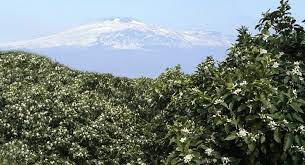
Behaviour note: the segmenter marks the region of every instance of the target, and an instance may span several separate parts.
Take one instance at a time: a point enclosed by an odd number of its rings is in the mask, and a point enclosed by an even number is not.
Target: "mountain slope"
[[[30,40],[0,44],[0,50],[23,50],[45,55],[57,61],[75,69],[97,72],[107,73],[111,73],[118,76],[137,77],[156,77],[167,68],[180,64],[185,72],[190,73],[194,70],[198,62],[202,60],[208,55],[213,55],[217,60],[222,60],[231,40],[233,39],[216,32],[192,31],[180,31],[149,25],[137,20],[128,18],[113,18],[109,19],[101,20],[82,25],[63,32]]]
[[[5,49],[36,49],[60,47],[87,47],[99,45],[110,48],[119,49],[140,49],[157,46],[183,48],[199,46],[204,46],[221,47],[228,46],[230,42],[229,39],[222,35],[214,32],[188,31],[177,31],[165,28],[148,25],[142,22],[132,19],[113,18],[113,19],[94,22],[77,27],[63,32],[26,41],[20,41],[2,44],[0,44],[0,48]]]

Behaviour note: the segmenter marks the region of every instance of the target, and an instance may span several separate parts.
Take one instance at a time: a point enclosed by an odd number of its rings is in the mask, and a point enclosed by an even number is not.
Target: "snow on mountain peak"
[[[231,43],[226,37],[212,33],[196,31],[177,31],[165,28],[148,25],[140,21],[130,18],[110,18],[112,19],[107,19],[86,24],[80,26],[66,31],[55,34],[26,41],[20,41],[2,44],[0,44],[0,48],[9,49],[39,49],[59,47],[67,47],[71,46],[76,47],[104,46],[109,48],[118,49],[143,49],[154,46],[173,47],[189,47],[202,46],[223,47],[227,46]]]

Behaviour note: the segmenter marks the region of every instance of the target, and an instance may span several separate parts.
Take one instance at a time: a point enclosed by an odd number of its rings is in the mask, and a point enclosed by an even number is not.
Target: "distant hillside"
[[[142,122],[139,116],[138,108],[141,104],[136,101],[135,92],[143,92],[136,87],[138,81],[125,78],[114,77],[109,74],[100,74],[76,71],[52,61],[47,58],[23,52],[0,52],[0,115],[0,161],[3,156],[5,161],[11,162],[26,159],[26,164],[31,164],[38,161],[45,162],[56,162],[60,164],[64,162],[75,162],[83,164],[85,160],[91,160],[85,163],[101,162],[124,162],[132,160],[142,157],[145,145],[144,128],[140,127]],[[143,79],[144,81],[139,80],[144,87],[146,82],[151,80],[147,79]],[[11,156],[6,154],[15,154],[13,160],[10,160]],[[20,152],[18,147],[24,148]],[[16,153],[11,151],[16,149]]]

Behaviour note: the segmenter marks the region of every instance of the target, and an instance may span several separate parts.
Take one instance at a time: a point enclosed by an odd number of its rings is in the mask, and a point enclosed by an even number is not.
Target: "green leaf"
[[[231,102],[229,105],[229,110],[233,110],[234,104],[234,102]]]
[[[265,146],[261,146],[261,151],[265,154],[266,154],[266,150]]]
[[[291,102],[290,107],[293,107],[291,108],[297,112],[304,113],[302,109],[299,107],[301,106],[296,103],[292,103]]]
[[[291,77],[287,76],[284,78],[284,83],[287,84],[289,82],[290,78]]]
[[[180,161],[179,157],[176,157],[171,160],[171,164],[176,164],[181,163],[181,159]]]
[[[229,125],[227,124],[224,126],[225,128],[226,133],[229,133],[230,131]]]
[[[281,139],[280,136],[279,131],[277,128],[274,132],[274,139],[277,143],[281,143]]]
[[[249,143],[248,148],[250,152],[254,151],[255,147],[255,145],[254,144],[250,144]]]
[[[293,134],[289,133],[286,133],[284,140],[284,151],[285,151],[291,146],[293,142],[293,137],[294,139]]]
[[[299,135],[295,135],[295,141],[297,144],[298,145],[303,145],[301,143],[301,139]]]
[[[264,94],[260,94],[259,99],[266,107],[271,108],[272,105],[271,104],[266,98]]]
[[[227,108],[228,109],[229,109],[228,105],[224,102],[222,102],[219,104]]]
[[[236,133],[234,133],[236,132],[232,133],[224,139],[227,141],[230,141],[236,139],[237,137]]]
[[[296,120],[300,122],[304,123],[304,121],[301,116],[296,113],[292,113],[292,117]]]
[[[237,110],[237,112],[240,112],[248,108],[247,105],[243,104],[239,106]]]
[[[302,105],[300,106],[305,105],[305,100],[301,99],[296,100]]]
[[[174,143],[175,141],[176,143],[176,138],[175,137],[171,138],[171,139],[169,143],[170,144]]]
[[[233,88],[233,83],[229,82],[230,83],[226,83],[226,86],[228,90],[232,90]]]
[[[260,139],[260,142],[263,143],[264,143],[266,139],[264,135],[262,135]]]
[[[176,151],[182,151],[183,150],[182,146],[178,146],[177,148],[176,146]]]

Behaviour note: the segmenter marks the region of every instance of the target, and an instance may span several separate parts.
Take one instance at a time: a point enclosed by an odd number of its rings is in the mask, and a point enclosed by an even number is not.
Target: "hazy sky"
[[[241,25],[245,25],[249,27],[253,27],[259,19],[262,12],[270,8],[273,9],[278,6],[279,0],[187,0],[96,0],[1,0],[0,11],[0,23],[1,21],[0,40],[1,43],[5,42],[25,39],[29,39],[57,32],[91,21],[98,19],[110,17],[132,17],[149,24],[160,25],[167,27],[184,29],[201,28],[204,30],[209,30],[221,32],[227,34],[231,34],[235,33],[235,29]],[[305,0],[291,0],[293,14],[301,21],[305,18]]]

